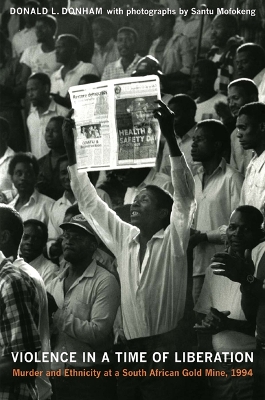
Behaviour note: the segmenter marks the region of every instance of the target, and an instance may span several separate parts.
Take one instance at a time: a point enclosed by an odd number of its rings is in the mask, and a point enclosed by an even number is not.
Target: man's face
[[[152,226],[152,224],[156,224],[159,217],[159,209],[157,205],[157,201],[153,193],[147,189],[143,189],[135,198],[132,205],[130,209],[131,223],[139,228],[147,226]]]
[[[252,219],[244,213],[241,213],[240,211],[236,211],[231,215],[229,225],[226,232],[227,236],[228,245],[231,247],[231,251],[236,254],[243,256],[246,249],[252,249],[258,244],[259,240],[259,230],[253,223]]]
[[[56,61],[59,63],[65,64],[69,59],[72,55],[72,53],[71,55],[72,50],[69,45],[68,45],[66,40],[62,39],[60,39],[56,41],[55,46]]]
[[[109,34],[107,31],[100,23],[94,22],[92,25],[93,35],[95,43],[101,46],[105,45],[108,41],[110,38]]]
[[[169,106],[170,110],[174,112],[174,127],[177,134],[178,127],[180,127],[186,123],[187,117],[188,114],[177,104],[170,104],[169,102]]]
[[[33,106],[37,106],[41,104],[42,104],[43,100],[46,99],[49,94],[49,88],[45,85],[42,84],[42,83],[35,79],[29,79],[27,83],[27,94],[29,98],[29,99]]]
[[[131,32],[121,31],[123,32],[118,33],[117,38],[117,45],[119,53],[121,57],[126,57],[131,56],[135,54],[136,47],[136,43],[135,38],[133,33]]]
[[[62,237],[62,243],[63,255],[66,261],[68,261],[72,263],[76,263],[85,259],[91,254],[91,240],[93,240],[89,234],[83,229],[78,227],[72,226],[64,230]]]
[[[228,104],[231,112],[234,117],[237,117],[239,111],[242,106],[249,103],[253,101],[250,97],[245,91],[242,87],[238,87],[232,86],[232,87],[228,89]]]
[[[158,15],[154,15],[152,21],[152,29],[155,36],[156,37],[158,37],[162,35],[165,29],[165,25],[163,17],[162,17]]]
[[[255,77],[256,73],[256,61],[252,58],[248,52],[240,52],[236,54],[235,60],[238,78],[247,78],[252,79]]]
[[[42,231],[40,227],[32,225],[28,225],[24,228],[24,232],[20,247],[20,251],[23,258],[28,262],[32,261],[40,255],[42,254],[43,248],[46,244],[44,240]]]
[[[61,161],[59,167],[59,176],[60,182],[63,188],[68,191],[71,189],[70,182],[70,180],[67,167],[68,167],[69,163],[68,161]]]
[[[231,37],[229,28],[228,30],[227,28],[224,20],[219,18],[215,18],[217,19],[214,19],[211,25],[211,38],[212,44],[218,47],[222,47],[226,44],[227,40]]]
[[[264,135],[264,132],[262,132],[258,123],[252,120],[249,116],[242,114],[237,119],[236,125],[237,129],[237,136],[241,145],[242,146],[244,150],[253,149],[255,150],[259,145],[263,139]]]
[[[63,148],[64,144],[62,134],[62,128],[60,123],[54,120],[50,120],[52,121],[49,121],[46,127],[45,134],[45,139],[48,147],[52,149],[59,149]]]
[[[16,189],[18,190],[19,194],[29,194],[31,195],[33,193],[37,178],[34,171],[32,164],[22,162],[18,162],[14,168],[14,172],[11,178]]]
[[[215,152],[216,151],[215,146],[213,139],[209,138],[209,135],[205,132],[204,132],[202,128],[198,127],[200,128],[196,128],[192,143],[191,154],[193,161],[197,161],[202,162],[210,160]]]
[[[52,30],[49,25],[45,23],[42,21],[37,21],[35,27],[36,32],[37,40],[39,43],[43,43],[47,41],[47,38],[51,38],[53,37],[53,33]]]
[[[214,81],[213,77],[208,74],[207,71],[202,71],[199,67],[195,67],[192,72],[191,78],[192,86],[193,90],[198,94],[200,94],[204,89],[204,92],[206,88],[212,88],[212,90],[214,85]]]

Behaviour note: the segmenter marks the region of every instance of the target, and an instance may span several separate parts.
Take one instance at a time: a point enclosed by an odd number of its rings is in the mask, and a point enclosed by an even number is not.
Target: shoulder
[[[35,192],[37,192],[37,196],[36,196],[39,202],[44,203],[46,205],[53,205],[55,202],[55,200],[37,191]]]
[[[97,264],[95,271],[94,280],[95,278],[98,287],[104,288],[108,288],[111,290],[118,290],[119,292],[119,285],[116,278],[115,278],[113,274],[101,266],[100,266]]]

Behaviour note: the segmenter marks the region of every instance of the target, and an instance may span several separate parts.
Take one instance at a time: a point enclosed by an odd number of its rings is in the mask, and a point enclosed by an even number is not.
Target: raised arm
[[[74,145],[73,126],[74,122],[71,118],[73,111],[71,111],[65,119],[62,129],[66,151],[68,156],[71,182],[71,186],[74,194],[79,206],[80,211],[91,225],[95,231],[112,253],[116,256],[119,252],[131,231],[135,231],[135,235],[138,229],[124,222],[119,218],[115,212],[111,210],[105,202],[101,200],[89,179],[86,172],[77,172],[76,157]]]
[[[174,248],[176,253],[180,256],[186,252],[189,238],[189,230],[192,223],[193,217],[196,207],[195,198],[194,194],[195,190],[194,180],[190,170],[187,164],[184,156],[179,148],[174,130],[174,114],[162,101],[158,101],[158,107],[154,113],[155,117],[158,119],[162,133],[168,144],[170,155],[172,180],[174,191],[174,202],[171,217],[171,222],[170,226],[171,230],[171,237],[174,242]]]

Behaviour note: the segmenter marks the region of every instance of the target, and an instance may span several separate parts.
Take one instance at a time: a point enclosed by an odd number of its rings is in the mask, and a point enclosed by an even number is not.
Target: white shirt
[[[73,86],[78,85],[80,79],[83,75],[90,74],[94,75],[99,76],[97,69],[93,64],[80,61],[75,67],[66,73],[66,74],[63,80],[62,76],[62,72],[63,66],[57,71],[52,74],[51,79],[51,93],[59,93],[62,98],[66,96],[70,87]]]
[[[211,231],[213,231],[223,224],[227,224],[232,212],[239,204],[240,194],[243,181],[242,175],[228,164],[223,158],[221,163],[206,182],[203,189],[202,185],[204,171],[202,166],[194,178],[195,182],[195,197],[198,205],[194,223],[196,229],[207,233],[208,237],[211,235]],[[207,242],[200,243],[194,250],[193,276],[204,275],[207,268],[210,262],[211,257],[218,251],[223,251],[224,247]]]
[[[31,27],[33,28],[25,28],[15,34],[12,40],[13,57],[20,57],[24,50],[29,47],[37,45],[37,38],[36,34],[35,27]]]
[[[30,219],[36,219],[41,221],[47,225],[49,217],[54,201],[54,200],[40,193],[35,189],[28,202],[20,208],[19,213],[23,221]],[[18,194],[8,205],[15,207],[19,197]]]
[[[15,154],[15,152],[9,147],[7,147],[7,149],[5,153],[0,159],[0,191],[8,190],[12,190],[13,188],[11,177],[8,173],[8,169],[9,163],[11,159]]]
[[[107,351],[111,349],[113,342],[113,333],[112,331],[114,322],[120,302],[120,290],[118,282],[114,276],[100,266],[99,267],[94,259],[81,276],[76,279],[66,293],[64,293],[64,280],[68,272],[68,268],[62,271],[60,275],[49,284],[47,289],[54,297],[58,307],[53,319],[56,331],[56,335],[54,348],[53,352],[76,352],[76,363],[72,364],[73,367],[95,367],[95,363],[83,361],[83,354],[89,352],[95,351],[96,360],[96,364],[100,364],[103,351]],[[66,366],[61,363],[53,363],[53,369],[63,368]]]
[[[234,168],[238,170],[243,176],[245,176],[247,167],[253,155],[253,151],[251,149],[247,150],[244,150],[242,146],[241,146],[238,138],[237,137],[237,129],[235,129],[232,133],[230,138],[231,140],[231,148],[230,165]]]
[[[91,62],[93,63],[101,75],[102,75],[104,69],[109,63],[114,62],[119,59],[119,53],[116,42],[115,42],[113,38],[108,41],[108,43],[103,47],[99,46],[96,42],[94,45],[94,51]]]
[[[31,46],[26,49],[23,53],[21,57],[20,62],[26,64],[31,70],[31,74],[39,72],[45,73],[49,76],[60,67],[61,64],[57,63],[55,54],[55,50],[50,52],[46,53],[42,51],[41,44],[37,44],[36,46]]]
[[[263,102],[264,104],[265,102],[265,73],[264,73],[261,81],[258,87],[259,95],[259,101]]]
[[[182,317],[184,312],[186,293],[187,267],[186,254],[189,238],[189,234],[195,208],[194,193],[194,181],[183,157],[173,157],[172,162],[172,178],[174,189],[174,203],[171,216],[171,223],[166,229],[158,231],[147,244],[146,252],[140,270],[139,255],[140,248],[139,237],[140,232],[138,228],[124,222],[99,199],[93,186],[84,172],[78,174],[76,165],[70,167],[71,181],[72,188],[82,213],[105,244],[116,257],[121,284],[121,305],[124,331],[127,339],[131,339],[164,333],[176,328],[178,322]]]
[[[159,187],[167,191],[172,195],[173,195],[173,188],[172,184],[171,179],[168,175],[165,174],[160,172],[156,172],[155,168],[153,167],[147,176],[141,184],[137,187],[128,187],[127,191],[126,191],[124,200],[124,204],[132,204],[134,200],[134,199],[138,193],[148,185],[154,185]]]
[[[193,175],[195,175],[200,167],[201,167],[201,163],[199,162],[194,162],[191,156],[191,148],[195,131],[196,125],[195,125],[181,138],[177,136],[176,135],[178,145],[180,149],[184,155],[187,163]],[[169,148],[167,143],[166,141],[163,151],[161,163],[160,168],[160,172],[162,172],[168,175],[170,175],[170,155]]]
[[[47,286],[58,274],[59,270],[58,266],[47,259],[41,254],[41,255],[36,258],[29,263],[32,267],[36,269],[42,278],[44,282],[45,286]]]
[[[42,157],[47,154],[50,150],[46,143],[45,138],[45,133],[46,127],[50,119],[55,116],[65,116],[68,114],[69,110],[59,105],[52,99],[48,108],[43,114],[39,114],[39,113],[36,107],[31,107],[30,113],[27,119],[27,125],[29,132],[30,143],[31,147],[31,151],[36,158],[38,159]]]
[[[132,62],[125,71],[124,71],[123,67],[121,63],[121,58],[116,61],[109,64],[105,67],[102,76],[101,80],[103,81],[106,80],[130,77],[132,73],[135,69],[138,62],[141,57],[137,54]]]
[[[196,121],[198,122],[202,120],[209,119],[215,119],[220,120],[220,118],[216,112],[215,109],[215,104],[219,102],[220,101],[226,104],[227,104],[227,97],[224,95],[220,93],[216,93],[216,95],[209,99],[203,102],[199,103],[195,100],[197,107],[195,118]]]
[[[265,151],[259,156],[255,155],[250,162],[246,171],[246,174],[241,193],[240,204],[243,205],[251,205],[259,209],[263,214],[265,207]]]

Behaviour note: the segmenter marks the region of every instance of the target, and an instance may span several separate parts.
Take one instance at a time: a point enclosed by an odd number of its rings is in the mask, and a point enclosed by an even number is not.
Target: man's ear
[[[260,130],[263,132],[265,132],[265,122],[263,122],[259,124]]]
[[[169,211],[170,210],[166,209],[163,208],[159,210],[159,216],[161,220],[162,220],[169,216]]]
[[[93,252],[97,249],[98,245],[95,240],[91,240],[89,243],[89,246],[88,247],[91,252]]]

